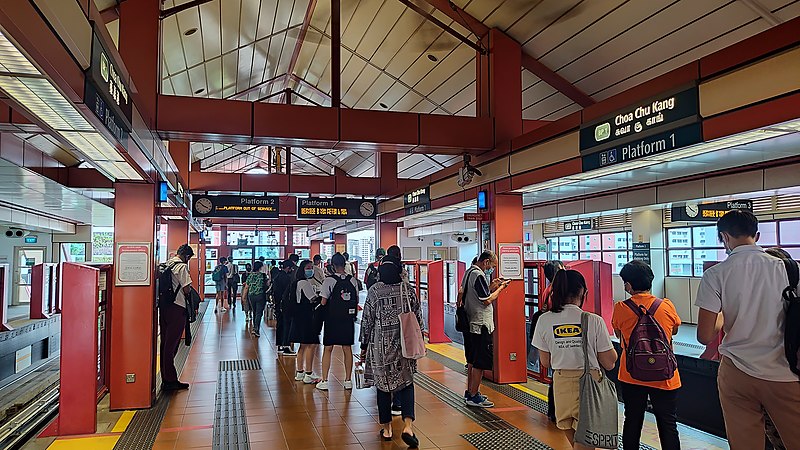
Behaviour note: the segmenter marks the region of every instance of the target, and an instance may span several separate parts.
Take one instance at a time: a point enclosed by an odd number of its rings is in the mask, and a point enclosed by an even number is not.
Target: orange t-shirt
[[[633,379],[626,367],[626,353],[625,344],[628,340],[638,320],[638,316],[627,306],[620,301],[614,305],[612,321],[612,326],[615,331],[619,331],[621,335],[622,348],[618,378],[621,382],[667,390],[673,390],[681,387],[679,372],[677,369],[670,380],[646,382]],[[661,325],[671,345],[673,329],[682,323],[672,302],[665,298],[655,314],[655,320]],[[650,294],[636,294],[631,299],[638,305],[642,305],[647,308],[651,306],[656,297]]]

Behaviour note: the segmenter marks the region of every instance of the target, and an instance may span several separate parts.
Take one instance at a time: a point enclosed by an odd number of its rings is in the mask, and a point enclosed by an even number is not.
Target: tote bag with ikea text
[[[401,342],[401,348],[403,357],[410,359],[420,359],[426,356],[426,348],[422,332],[416,315],[412,310],[410,302],[410,297],[408,293],[408,288],[405,282],[400,282],[400,297],[401,305],[408,305],[408,312],[404,312],[399,315]]]
[[[577,428],[575,435],[575,441],[590,447],[609,449],[618,449],[618,407],[616,390],[613,382],[606,376],[604,371],[600,369],[601,377],[599,381],[595,380],[590,371],[587,338],[589,313],[583,312],[581,317],[582,345],[585,363],[584,372],[580,380],[580,397],[579,416]]]

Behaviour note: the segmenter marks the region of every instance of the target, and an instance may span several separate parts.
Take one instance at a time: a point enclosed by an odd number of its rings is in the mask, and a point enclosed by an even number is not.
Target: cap
[[[375,253],[376,258],[381,258],[385,256],[386,256],[386,251],[385,249],[381,247],[376,250],[376,255]]]

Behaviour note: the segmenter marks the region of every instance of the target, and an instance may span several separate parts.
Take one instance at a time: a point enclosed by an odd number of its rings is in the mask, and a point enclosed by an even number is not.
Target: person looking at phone
[[[484,251],[478,258],[476,262],[466,273],[462,285],[464,306],[469,320],[469,331],[464,333],[465,353],[468,365],[468,372],[467,389],[464,394],[466,406],[489,408],[495,405],[478,391],[484,371],[493,369],[493,336],[494,326],[493,303],[498,299],[500,294],[511,282],[502,278],[496,278],[489,283],[486,276],[491,277],[497,267],[498,261],[496,254],[491,251]]]

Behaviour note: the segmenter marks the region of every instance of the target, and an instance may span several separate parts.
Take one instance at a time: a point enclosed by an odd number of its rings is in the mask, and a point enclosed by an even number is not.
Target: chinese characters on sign
[[[430,194],[429,185],[406,194],[404,198],[405,215],[410,215],[431,210]]]

